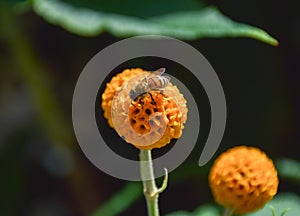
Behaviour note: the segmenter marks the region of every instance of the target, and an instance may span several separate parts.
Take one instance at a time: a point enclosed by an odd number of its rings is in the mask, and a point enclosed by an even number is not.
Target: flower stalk
[[[232,216],[233,212],[234,211],[230,208],[229,207],[225,208],[225,212],[224,210],[223,216]]]
[[[164,190],[167,186],[168,174],[167,170],[165,168],[165,177],[162,186],[159,188],[157,188],[155,181],[153,166],[151,154],[151,150],[140,149],[140,160],[141,164],[140,168],[141,176],[143,183],[144,195],[146,200],[148,212],[148,216],[160,216],[159,211],[158,198],[160,193],[164,191]]]

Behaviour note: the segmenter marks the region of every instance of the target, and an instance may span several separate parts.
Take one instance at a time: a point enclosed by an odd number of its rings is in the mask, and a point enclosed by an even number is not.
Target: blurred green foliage
[[[262,209],[250,214],[247,214],[247,216],[263,216],[272,215],[272,211],[270,207],[274,208],[276,215],[280,215],[284,212],[286,211],[286,216],[295,216],[299,214],[300,210],[300,197],[294,194],[290,193],[281,193],[283,194],[278,194],[275,198],[265,205]],[[286,210],[289,209],[288,211]]]
[[[110,216],[118,215],[123,210],[133,204],[142,194],[140,190],[141,186],[135,183],[128,183],[124,188],[117,193],[109,200],[98,209],[93,216],[99,216],[103,215]],[[297,212],[300,212],[300,197],[295,194],[291,193],[284,193],[278,195],[271,201],[265,205],[265,207],[253,213],[246,215],[249,216],[263,216],[272,215],[272,210],[273,208],[277,216],[283,214],[289,216],[295,216]],[[293,180],[297,180],[298,184],[300,182],[299,179],[300,163],[294,160],[288,159],[281,159],[276,162],[276,167],[279,173],[278,173],[281,178],[287,178]],[[169,214],[166,216],[214,216],[219,215],[222,210],[222,207],[212,204],[206,204],[199,207],[192,212],[181,211],[177,211]],[[195,174],[198,178],[203,177],[204,172],[206,175],[208,170],[202,169],[195,173],[193,169],[183,169],[191,172],[180,176],[185,176],[185,178]],[[175,178],[174,181],[179,180]]]
[[[286,158],[282,158],[282,159],[276,161],[276,167],[278,171],[280,176],[283,178],[285,178],[295,182],[300,183],[300,162],[298,161]]]
[[[282,194],[280,194],[276,196],[273,200],[268,203],[261,209],[250,214],[246,214],[245,216],[273,216],[272,211],[274,210],[276,216],[283,216],[283,214],[287,216],[297,216],[300,211],[300,197],[294,194],[286,193]],[[206,204],[206,205],[201,206],[194,211],[192,212],[186,212],[182,211],[171,213],[165,216],[215,216],[220,215],[221,210],[218,206],[210,204]]]
[[[117,215],[125,210],[134,202],[139,198],[142,196],[142,185],[138,182],[130,182],[125,186],[117,193],[112,198],[107,201],[102,205],[95,212],[92,216],[112,216]]]
[[[121,214],[142,197],[141,185],[137,183],[128,183],[102,204],[98,203],[97,196],[98,191],[111,185],[107,183],[93,182],[95,174],[89,169],[82,153],[75,150],[77,145],[72,133],[71,123],[64,114],[71,112],[57,99],[56,82],[60,70],[65,72],[63,79],[66,88],[73,89],[73,83],[67,86],[68,72],[75,78],[74,73],[60,68],[57,73],[45,61],[45,56],[40,55],[39,46],[44,45],[44,41],[34,41],[39,37],[45,36],[48,32],[44,30],[44,35],[33,38],[29,37],[35,34],[26,32],[41,24],[31,17],[34,12],[50,23],[57,25],[70,32],[82,36],[96,36],[106,32],[116,37],[123,37],[147,34],[154,34],[165,35],[187,40],[193,40],[196,47],[199,38],[246,37],[256,39],[272,45],[277,45],[277,40],[260,28],[234,21],[221,13],[218,9],[200,1],[193,0],[181,1],[168,0],[164,1],[152,0],[139,1],[135,0],[88,1],[70,0],[7,0],[0,3],[0,30],[1,46],[6,47],[1,50],[0,66],[1,70],[1,88],[6,80],[14,85],[18,79],[26,88],[14,87],[20,91],[26,90],[31,96],[29,103],[33,105],[39,124],[30,122],[25,125],[22,134],[15,130],[4,139],[6,146],[1,148],[1,176],[2,196],[5,200],[1,201],[0,212],[4,215],[17,215],[23,211],[30,215],[31,210],[26,209],[36,204],[32,197],[43,198],[44,194],[30,194],[43,187],[55,192],[55,196],[60,198],[66,191],[54,187],[65,182],[41,168],[42,161],[30,158],[29,151],[32,133],[39,138],[42,128],[49,139],[47,143],[58,146],[66,146],[72,150],[71,154],[76,168],[71,175],[66,175],[65,179],[70,187],[71,201],[63,201],[72,203],[72,209],[79,215],[88,215],[93,211],[92,216],[111,216]],[[296,194],[279,194],[261,210],[248,216],[271,216],[270,204],[275,210],[278,216],[288,208],[287,216],[298,216],[300,203],[299,198]],[[300,178],[300,166],[298,161],[285,158],[276,162],[279,174],[283,181],[282,185],[286,184],[285,180],[291,180],[297,184],[285,190],[296,191]],[[193,178],[204,182],[209,166],[202,168],[196,167],[176,169],[175,181],[171,180],[170,184],[177,184]],[[184,216],[188,215],[209,216],[216,215],[221,211],[221,207],[211,204],[198,206],[194,211],[182,211],[169,214],[167,216]],[[82,42],[81,38],[63,35],[63,40],[72,39],[74,47]],[[265,60],[254,62],[262,71],[270,69]],[[32,26],[22,26],[23,15],[28,20],[34,20]],[[218,68],[226,68],[228,58],[222,55],[222,63]],[[78,52],[70,57],[75,63]],[[38,167],[25,167],[28,160],[30,165],[34,164]],[[220,51],[218,44],[214,41],[216,45],[216,54]],[[280,62],[279,66],[274,64],[274,68],[285,67]],[[240,82],[233,75],[233,83]],[[287,61],[286,65],[292,65],[293,61]],[[208,184],[203,184],[200,188],[207,188]],[[56,32],[56,40],[61,33]],[[95,202],[100,206],[95,210]],[[293,53],[288,58],[293,60]],[[45,148],[41,141],[40,148]],[[94,190],[93,185],[100,186]],[[63,47],[61,51],[71,47]],[[40,176],[45,176],[46,182]],[[69,56],[70,50],[64,57]],[[53,34],[47,36],[52,39]],[[87,51],[81,47],[80,51]],[[14,161],[6,163],[9,159]],[[97,45],[93,44],[88,49]],[[275,57],[270,60],[275,62]],[[253,53],[258,54],[256,49]],[[30,14],[28,19],[26,13]],[[25,107],[20,106],[20,110]],[[17,125],[21,124],[20,120]]]

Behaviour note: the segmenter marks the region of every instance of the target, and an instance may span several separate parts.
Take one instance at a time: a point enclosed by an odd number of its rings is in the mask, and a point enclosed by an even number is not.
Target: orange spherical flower
[[[271,159],[263,152],[256,147],[239,146],[228,150],[219,156],[215,162],[209,174],[209,183],[216,202],[225,207],[231,208],[236,214],[242,214],[254,211],[264,206],[266,202],[267,202],[273,198],[277,191],[279,180],[278,182],[277,172]]]
[[[101,106],[104,112],[104,116],[108,121],[109,125],[113,128],[113,125],[111,117],[111,109],[112,101],[114,96],[117,91],[121,87],[123,83],[133,77],[148,72],[136,67],[135,69],[127,69],[113,77],[110,82],[106,84],[106,88],[103,93],[102,96],[102,101]]]
[[[187,117],[187,111],[186,102],[183,96],[179,91],[178,88],[170,83],[165,87],[163,91],[148,91],[134,99],[130,98],[130,91],[151,73],[138,69],[138,73],[135,68],[129,71],[135,71],[134,75],[128,77],[128,73],[124,74],[126,78],[123,77],[123,72],[117,75],[120,79],[121,76],[127,82],[123,82],[119,85],[114,85],[113,89],[111,83],[107,84],[110,89],[107,88],[103,94],[102,98],[111,99],[105,101],[105,107],[102,101],[102,107],[105,111],[106,115],[105,116],[110,124],[126,142],[133,144],[136,147],[140,149],[150,149],[162,147],[171,142],[171,139],[180,137]]]

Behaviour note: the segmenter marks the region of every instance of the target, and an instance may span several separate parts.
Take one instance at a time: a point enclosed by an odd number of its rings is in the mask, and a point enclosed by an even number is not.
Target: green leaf
[[[276,212],[273,206],[271,205],[269,205],[270,210],[271,208],[272,216],[276,216]]]
[[[175,211],[177,212],[173,212],[166,215],[167,216],[194,216],[190,213],[185,211]]]
[[[280,177],[281,177],[293,180],[293,181],[300,182],[300,162],[290,159],[284,158],[279,160],[275,163]]]
[[[178,211],[167,214],[166,216],[216,216],[220,215],[220,207],[216,205],[210,204],[206,204],[199,207],[193,212],[192,213],[184,211]]]
[[[247,37],[256,39],[272,45],[277,45],[278,41],[264,31],[258,28],[248,25],[236,22],[223,15],[214,7],[206,7],[194,0],[181,1],[169,0],[160,2],[156,0],[150,1],[125,0],[103,1],[88,3],[84,3],[90,1],[70,1],[48,0],[33,0],[32,2],[34,11],[52,24],[58,25],[71,32],[83,36],[94,36],[106,31],[118,37],[125,37],[149,34],[171,36],[179,39],[192,40],[205,37]]]
[[[270,209],[270,205],[272,209],[273,207],[277,215],[280,215],[284,214],[286,216],[294,216],[299,215],[300,209],[300,197],[295,194],[291,193],[284,193],[286,194],[281,194],[277,195],[274,199],[265,205],[262,209],[250,214],[244,215],[247,216],[265,216],[272,215],[272,210]]]
[[[281,216],[287,215],[285,214],[291,209],[289,208],[285,209],[280,215]]]
[[[112,216],[117,215],[122,212],[126,210],[129,206],[139,198],[141,197],[142,193],[142,187],[140,183],[141,182],[130,182],[115,195],[105,203],[101,206],[94,212],[93,216]]]
[[[198,208],[194,211],[193,216],[216,216],[220,215],[220,208],[218,206],[210,204],[205,204],[207,205],[203,205]]]

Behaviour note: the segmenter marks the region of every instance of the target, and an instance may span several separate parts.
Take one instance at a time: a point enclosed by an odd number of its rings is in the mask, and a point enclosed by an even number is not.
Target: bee
[[[162,92],[164,89],[168,84],[171,78],[168,76],[163,76],[163,72],[164,73],[166,69],[164,68],[160,68],[158,69],[147,76],[138,84],[130,91],[129,95],[132,100],[134,100],[139,96],[149,92],[149,91],[153,90]]]

